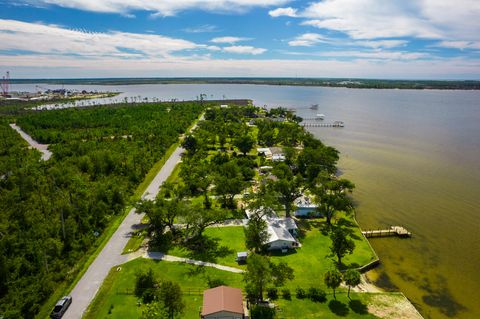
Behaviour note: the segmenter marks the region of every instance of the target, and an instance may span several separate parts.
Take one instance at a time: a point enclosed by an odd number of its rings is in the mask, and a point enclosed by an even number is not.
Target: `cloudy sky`
[[[480,0],[263,0],[0,0],[0,72],[10,71],[15,78],[104,77],[261,76],[270,77],[347,77],[425,79],[480,79]]]

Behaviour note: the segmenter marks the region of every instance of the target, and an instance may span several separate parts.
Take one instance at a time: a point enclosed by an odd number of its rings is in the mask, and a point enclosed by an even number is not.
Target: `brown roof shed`
[[[215,288],[209,289],[204,291],[203,296],[203,304],[202,311],[201,315],[204,316],[212,314],[223,311],[237,313],[243,316],[244,312],[243,303],[242,290],[238,288],[234,288],[226,286],[220,286]]]

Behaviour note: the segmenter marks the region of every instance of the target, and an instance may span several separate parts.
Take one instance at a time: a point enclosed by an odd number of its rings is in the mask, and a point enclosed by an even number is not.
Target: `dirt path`
[[[49,145],[45,144],[41,144],[36,141],[29,135],[25,132],[18,126],[14,123],[9,125],[11,126],[10,127],[17,131],[26,142],[32,147],[36,149],[42,153],[41,159],[47,161],[45,160],[51,159],[50,158],[53,154],[52,152],[47,149]]]

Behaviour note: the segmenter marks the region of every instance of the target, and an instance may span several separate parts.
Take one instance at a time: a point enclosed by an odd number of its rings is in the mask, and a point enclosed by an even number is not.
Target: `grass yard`
[[[288,254],[272,253],[272,260],[277,262],[281,261],[285,262],[294,269],[295,279],[287,284],[287,287],[295,289],[298,286],[307,287],[314,286],[325,288],[323,281],[323,277],[325,272],[335,267],[336,263],[336,259],[329,257],[331,241],[327,234],[320,232],[324,224],[324,219],[315,219],[313,220],[301,220],[298,225],[302,233],[300,240],[303,246]],[[217,227],[207,228],[205,235],[217,242],[218,247],[204,256],[200,254],[176,247],[169,251],[168,254],[202,260],[245,269],[245,266],[238,265],[235,261],[236,253],[240,251],[245,251],[244,234],[242,225],[237,227]],[[343,223],[352,234],[356,247],[352,255],[347,255],[343,261],[344,265],[350,267],[358,267],[366,264],[372,261],[376,258],[368,243],[361,234],[360,230],[351,217],[340,216],[340,223]]]
[[[207,283],[207,278],[215,279],[219,279],[229,286],[243,288],[242,275],[219,270],[208,267],[202,267],[173,262],[156,261],[140,258],[122,265],[118,272],[116,267],[112,269],[94,299],[83,318],[139,318],[144,308],[142,305],[137,305],[138,299],[133,293],[135,282],[135,274],[140,271],[144,271],[150,268],[154,271],[156,278],[175,281],[180,284],[184,293],[184,299],[186,306],[185,312],[182,318],[193,318],[197,319],[199,316],[199,311],[203,298],[202,296],[203,290],[208,288]]]

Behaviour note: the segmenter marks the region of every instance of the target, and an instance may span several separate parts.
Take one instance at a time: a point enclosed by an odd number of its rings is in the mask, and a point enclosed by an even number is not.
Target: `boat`
[[[325,115],[323,114],[316,114],[316,119],[319,120],[323,120],[325,117]]]
[[[310,107],[310,109],[314,110],[318,109],[318,106],[320,105],[316,104],[312,104]]]

